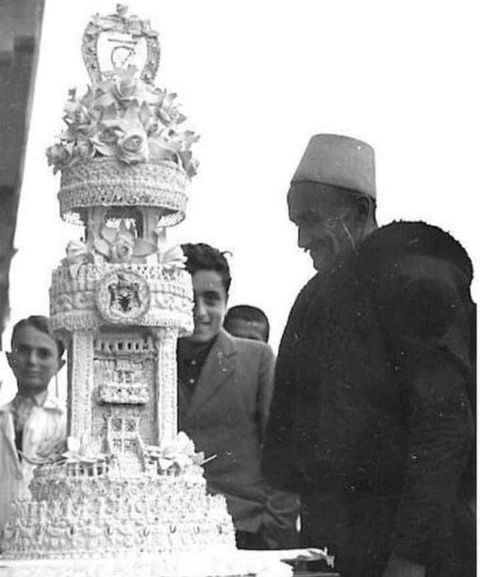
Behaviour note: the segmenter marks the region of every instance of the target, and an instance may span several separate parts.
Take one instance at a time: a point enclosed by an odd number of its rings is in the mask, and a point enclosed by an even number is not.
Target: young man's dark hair
[[[11,338],[11,346],[14,347],[15,338],[21,328],[31,327],[51,337],[56,343],[58,351],[58,357],[60,358],[64,355],[65,348],[64,344],[56,338],[51,328],[50,320],[46,317],[41,315],[33,315],[21,320],[14,325]]]
[[[238,305],[228,309],[224,322],[224,327],[231,335],[261,340],[268,342],[270,330],[270,327],[268,319],[266,315],[260,308],[250,305]],[[252,333],[249,337],[243,334],[237,334],[237,326],[240,322],[249,323],[255,326],[255,337]]]
[[[181,246],[186,258],[186,269],[192,275],[201,270],[209,270],[218,272],[222,279],[222,283],[228,296],[231,280],[230,270],[227,259],[225,257],[225,253],[205,243],[186,243]]]

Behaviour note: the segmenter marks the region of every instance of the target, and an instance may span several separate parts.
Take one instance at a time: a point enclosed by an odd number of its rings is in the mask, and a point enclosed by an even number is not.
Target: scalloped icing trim
[[[122,270],[130,271],[142,277],[146,282],[150,291],[150,307],[139,319],[120,319],[116,324],[126,326],[170,327],[180,329],[182,336],[193,332],[193,319],[192,314],[193,306],[191,282],[189,273],[182,269],[166,271],[162,265],[147,265],[142,263],[116,264],[105,263],[102,269],[93,264],[84,264],[79,267],[76,277],[72,280],[68,265],[61,265],[53,271],[50,292],[50,314],[53,329],[70,331],[95,330],[106,323],[98,308],[95,297],[102,279],[111,272]]]

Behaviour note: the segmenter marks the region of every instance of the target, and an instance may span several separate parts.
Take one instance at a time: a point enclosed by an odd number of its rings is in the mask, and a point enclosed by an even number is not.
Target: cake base
[[[202,553],[213,546],[226,557],[235,549],[234,527],[223,496],[208,494],[202,468],[193,464],[172,474],[166,472],[159,474],[155,463],[147,464],[150,470],[126,476],[116,461],[109,464],[101,463],[84,464],[76,463],[45,465],[36,468],[30,488],[32,498],[15,501],[11,514],[4,528],[2,546],[4,560],[88,559],[99,556],[107,558],[165,554],[164,559],[176,559],[175,555]]]
[[[219,552],[213,547],[198,553],[187,552],[155,555],[132,555],[112,558],[68,559],[53,559],[5,561],[0,562],[1,577],[131,577],[135,576],[148,577],[290,577],[293,572],[290,566],[262,552],[254,551],[233,551],[227,555],[223,552]]]

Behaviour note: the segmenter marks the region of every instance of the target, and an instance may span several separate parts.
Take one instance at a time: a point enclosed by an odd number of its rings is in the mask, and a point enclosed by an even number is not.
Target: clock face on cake
[[[138,274],[125,268],[120,268],[108,273],[100,280],[96,294],[96,304],[103,318],[110,323],[121,324],[130,324],[138,320],[145,315],[149,308],[150,302],[150,293],[148,285],[145,279]]]

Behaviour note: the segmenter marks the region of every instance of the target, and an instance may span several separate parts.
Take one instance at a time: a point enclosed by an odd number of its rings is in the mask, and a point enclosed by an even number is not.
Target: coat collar
[[[18,478],[22,479],[22,467],[20,463],[14,441],[15,435],[13,417],[14,405],[13,400],[0,407],[0,437],[3,436],[6,449],[11,453],[12,461],[15,465]],[[52,393],[48,392],[47,395],[40,406],[45,410],[50,411],[63,412],[64,408],[60,400]],[[35,398],[36,402],[43,399]]]
[[[462,245],[448,233],[438,227],[421,222],[396,221],[379,228],[371,234],[359,245],[357,258],[362,261],[366,259],[378,266],[382,266],[386,262],[392,262],[392,259],[404,258],[405,256],[418,254],[440,259],[449,262],[462,272],[469,284],[472,280],[473,272],[471,260]]]
[[[234,337],[230,336],[224,329],[221,329],[203,367],[189,406],[187,412],[187,419],[195,418],[194,417],[200,407],[222,387],[227,381],[234,369],[234,358],[237,351]]]
[[[59,398],[49,391],[43,401],[43,404],[41,397],[38,395],[35,396],[35,404],[41,407],[46,410],[52,410],[62,412],[64,411],[64,407],[62,403]],[[0,407],[0,413],[9,413],[13,411],[14,405],[14,400],[19,397],[15,396],[11,401]]]
[[[43,408],[47,410],[52,410],[62,412],[64,411],[64,406],[63,404],[58,397],[57,397],[52,393],[48,392],[47,396],[43,404]]]

